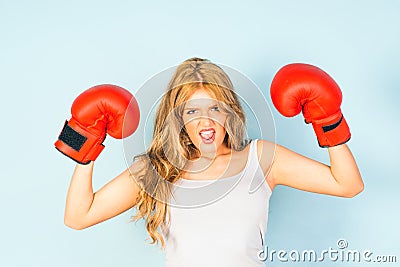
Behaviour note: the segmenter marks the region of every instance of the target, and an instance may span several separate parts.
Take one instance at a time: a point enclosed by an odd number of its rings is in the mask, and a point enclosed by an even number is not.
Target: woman
[[[328,147],[331,167],[307,158],[281,146],[265,140],[245,141],[245,116],[229,78],[221,68],[207,60],[193,57],[178,66],[159,105],[156,116],[152,142],[145,153],[136,157],[134,163],[126,170],[94,194],[92,187],[93,158],[76,166],[68,193],[65,214],[65,225],[75,229],[83,229],[113,217],[133,207],[139,210],[134,219],[146,218],[146,226],[153,243],[161,242],[166,252],[167,266],[265,266],[257,257],[264,244],[264,234],[268,217],[268,201],[273,189],[280,184],[307,191],[351,198],[363,190],[363,183],[355,161],[346,143],[351,135],[338,105],[338,88],[332,79],[317,68],[303,65],[293,65],[277,73],[271,88],[273,102],[281,113],[291,116],[302,109],[307,122],[312,122],[321,147]],[[328,107],[321,113],[310,101],[318,95],[324,94],[323,99]],[[310,84],[306,91],[314,95],[304,97],[304,88],[295,88],[300,82],[304,85],[304,78]],[[326,91],[332,91],[332,99],[326,100]],[[287,82],[289,77],[294,77],[293,83]],[[103,126],[102,137],[108,127]],[[288,103],[287,99],[296,100]]]

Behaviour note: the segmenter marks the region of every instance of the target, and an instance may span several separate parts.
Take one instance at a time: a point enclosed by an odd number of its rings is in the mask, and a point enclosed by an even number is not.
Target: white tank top
[[[265,263],[258,259],[259,251],[263,249],[268,217],[269,200],[272,193],[270,188],[266,182],[257,157],[257,140],[253,140],[250,144],[248,159],[245,168],[236,175],[215,180],[195,180],[181,179],[174,185],[170,205],[170,226],[161,229],[166,242],[165,253],[167,267],[176,267],[199,266],[204,267],[265,266]]]

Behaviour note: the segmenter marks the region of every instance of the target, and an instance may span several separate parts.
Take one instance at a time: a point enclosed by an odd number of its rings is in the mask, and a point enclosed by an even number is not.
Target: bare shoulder
[[[275,184],[270,173],[271,169],[275,156],[277,145],[276,143],[270,141],[264,140],[257,140],[257,151],[259,163],[266,179],[266,180],[272,190],[275,186]]]
[[[142,190],[143,183],[143,179],[148,175],[149,164],[149,159],[146,155],[142,155],[139,157],[135,158],[133,162],[131,164],[128,169],[125,170],[126,174],[125,175],[126,178],[130,180],[131,184],[133,181],[135,191],[138,192]]]
[[[147,156],[143,155],[145,156],[142,155],[134,159],[134,160],[131,164],[127,170],[131,177],[135,178],[140,176],[145,175],[148,165],[148,160]]]
[[[264,170],[268,169],[272,163],[275,155],[277,144],[274,143],[270,141],[264,140],[257,140],[257,152],[259,161],[262,168]]]

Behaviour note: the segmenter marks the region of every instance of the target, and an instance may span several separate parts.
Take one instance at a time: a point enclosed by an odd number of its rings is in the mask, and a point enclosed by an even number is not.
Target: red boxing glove
[[[273,104],[282,115],[289,117],[297,115],[302,111],[306,123],[312,123],[318,142],[321,147],[330,147],[345,143],[350,139],[351,135],[349,128],[346,121],[341,112],[340,106],[342,99],[342,94],[340,89],[336,82],[325,72],[317,67],[308,64],[294,63],[282,67],[276,74],[271,84],[270,92]]]
[[[68,121],[66,121],[57,141],[55,142],[55,146],[60,152],[81,164],[87,164],[95,160],[104,148],[103,142],[107,133],[113,137],[119,139],[127,137],[132,134],[137,128],[139,122],[140,116],[139,108],[135,98],[130,92],[123,88],[115,85],[106,84],[92,87],[85,91],[76,98],[73,103],[71,109],[72,118]]]

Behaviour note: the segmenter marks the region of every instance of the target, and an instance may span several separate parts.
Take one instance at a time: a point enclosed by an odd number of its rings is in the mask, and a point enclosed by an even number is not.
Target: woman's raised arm
[[[94,163],[92,162],[87,165],[77,164],[74,171],[71,181],[67,196],[64,219],[65,225],[74,229],[84,229],[118,215],[134,206],[140,190],[134,179],[130,175],[130,169],[139,167],[135,163],[96,192],[93,194],[92,181],[92,176]]]
[[[353,197],[363,190],[364,185],[355,160],[350,150],[346,144],[328,148],[330,159],[330,166],[324,164],[296,153],[280,145],[276,145],[275,156],[271,169],[266,179],[274,186],[280,184],[289,186],[298,189],[306,191],[344,197]]]

